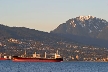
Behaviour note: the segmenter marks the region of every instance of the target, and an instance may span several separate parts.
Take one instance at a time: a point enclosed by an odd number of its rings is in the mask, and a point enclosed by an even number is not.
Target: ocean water
[[[0,61],[0,72],[108,72],[108,63],[106,62],[56,62],[50,63],[48,62],[46,63],[42,62],[44,63],[40,62],[19,62],[5,61]]]

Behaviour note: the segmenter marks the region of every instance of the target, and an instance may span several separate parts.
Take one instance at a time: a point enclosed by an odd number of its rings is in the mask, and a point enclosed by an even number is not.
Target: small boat
[[[5,58],[4,58],[0,58],[0,60],[9,60]]]
[[[11,60],[6,56],[2,56],[2,53],[0,53],[0,60]]]
[[[28,57],[23,57],[13,56],[12,61],[15,62],[62,62],[63,60],[63,59],[60,55],[55,53],[55,58],[46,58],[46,51],[45,53],[45,57],[44,58],[38,57],[36,57],[36,53],[35,51],[35,55],[34,53],[35,57],[30,58]],[[25,54],[26,54],[26,53],[25,52]]]

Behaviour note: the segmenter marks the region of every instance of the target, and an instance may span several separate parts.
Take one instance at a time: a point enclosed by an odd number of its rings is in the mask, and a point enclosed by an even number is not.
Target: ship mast
[[[26,57],[26,51],[25,49],[24,57]]]
[[[55,54],[55,60],[57,57],[56,52]]]
[[[57,56],[58,54],[58,49],[57,51]]]
[[[35,59],[36,57],[36,51],[34,55],[35,55]]]
[[[46,57],[46,51],[45,53],[45,59]]]
[[[1,59],[1,54],[3,53],[0,53],[0,57]]]

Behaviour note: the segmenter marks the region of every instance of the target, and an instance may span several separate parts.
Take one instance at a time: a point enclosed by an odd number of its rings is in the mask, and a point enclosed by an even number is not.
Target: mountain
[[[106,26],[98,35],[97,37],[105,40],[108,40],[108,26]]]
[[[70,42],[70,40],[55,34],[51,34],[47,32],[35,30],[36,29],[31,29],[24,27],[12,27],[6,26],[2,24],[0,24],[0,40],[12,38],[17,39],[21,39],[32,40],[46,42],[54,42],[63,41]]]
[[[35,30],[36,29],[31,29],[24,27],[11,27],[0,24],[0,51],[1,57],[6,56],[19,56],[24,57],[25,55],[25,50],[26,52],[26,57],[32,57],[35,52],[42,57],[44,57],[44,53],[47,52],[47,56],[48,58],[52,56],[58,49],[59,51],[58,53],[63,57],[64,61],[96,61],[95,59],[99,58],[98,59],[103,61],[103,59],[107,59],[108,51],[107,53],[108,49],[103,47],[108,47],[107,44],[108,42],[107,42],[100,40],[96,40],[95,38],[91,38],[87,37],[69,34],[61,34],[49,33],[41,31]],[[76,56],[79,57],[77,60]],[[107,30],[107,27],[104,29]],[[103,33],[105,32],[103,29]],[[100,37],[102,36],[100,35],[99,35]],[[52,57],[54,57],[53,55]],[[91,60],[88,60],[89,59]]]
[[[39,31],[34,29],[30,29],[25,27],[11,27],[0,24],[0,41],[1,41],[12,38],[16,39],[20,39],[21,41],[21,39],[30,40],[40,41],[45,43],[49,43],[53,45],[59,42],[64,42],[83,45],[88,45],[102,47],[108,47],[107,42],[108,44],[108,35],[107,31],[108,27],[108,22],[106,20],[99,18],[94,17],[89,15],[90,16],[81,16],[67,20],[66,23],[61,24],[55,29],[49,33],[43,31]]]
[[[78,42],[86,44],[95,45],[107,46],[106,42],[108,42],[108,31],[107,33],[108,29],[108,22],[106,20],[99,18],[88,15],[89,16],[81,16],[67,20],[66,23],[64,23],[60,24],[57,28],[50,32],[50,33],[57,34],[64,36]]]

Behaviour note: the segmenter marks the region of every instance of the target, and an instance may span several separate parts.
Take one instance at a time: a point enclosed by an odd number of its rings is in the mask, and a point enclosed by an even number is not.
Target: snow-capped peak
[[[70,19],[65,23],[68,24],[69,23],[71,27],[76,28],[81,27],[83,27],[81,29],[85,29],[89,32],[87,33],[98,32],[102,32],[103,28],[106,26],[108,26],[108,22],[106,20],[99,18],[94,17],[90,15],[86,16],[81,16],[74,18]],[[80,28],[79,28],[79,29],[80,29]]]
[[[87,20],[95,17],[92,16],[90,15],[86,16],[80,16],[75,18],[77,18],[81,21]]]

